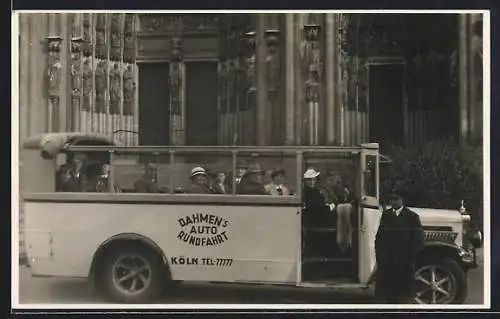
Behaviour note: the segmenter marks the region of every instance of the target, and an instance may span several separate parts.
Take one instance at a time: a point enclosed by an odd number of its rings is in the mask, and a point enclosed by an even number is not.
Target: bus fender
[[[89,272],[89,277],[95,279],[97,267],[101,259],[103,253],[108,249],[116,245],[131,243],[143,245],[153,250],[160,255],[166,268],[169,270],[168,260],[162,249],[151,239],[143,235],[138,234],[134,233],[123,233],[112,236],[105,241],[99,245],[94,254],[93,257]],[[168,271],[169,275],[171,273]]]

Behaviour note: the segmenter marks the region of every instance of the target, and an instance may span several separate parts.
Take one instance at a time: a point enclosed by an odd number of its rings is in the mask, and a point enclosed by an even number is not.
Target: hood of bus
[[[462,225],[462,216],[459,211],[455,210],[438,209],[426,208],[419,208],[409,207],[409,209],[413,211],[419,215],[423,226],[451,226],[455,228],[455,225]]]

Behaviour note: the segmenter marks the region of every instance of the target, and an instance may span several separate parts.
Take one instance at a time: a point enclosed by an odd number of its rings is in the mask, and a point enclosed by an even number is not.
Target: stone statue
[[[96,101],[96,105],[95,110],[100,113],[105,113],[106,109],[105,101],[107,85],[107,73],[106,66],[107,66],[105,62],[101,61],[97,65],[95,73],[95,81]]]
[[[124,107],[123,111],[124,115],[132,115],[133,113],[135,102],[135,94],[136,86],[134,80],[134,75],[133,70],[131,65],[128,65],[126,69],[123,73],[123,91],[124,103]]]
[[[84,60],[83,67],[83,94],[82,107],[84,111],[89,111],[90,109],[91,104],[92,84],[92,68],[90,64],[90,59],[88,58]]]
[[[114,63],[113,67],[110,72],[110,114],[120,114],[121,91],[122,91],[120,86],[121,74],[118,63]]]

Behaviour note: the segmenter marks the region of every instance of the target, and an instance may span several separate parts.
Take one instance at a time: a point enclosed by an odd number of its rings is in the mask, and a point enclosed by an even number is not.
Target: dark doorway
[[[169,63],[145,63],[139,65],[139,141],[140,145],[159,145],[164,146],[170,144],[170,130],[169,107],[170,103],[169,80]]]
[[[369,125],[370,141],[379,143],[382,150],[386,150],[390,146],[394,145],[401,146],[404,142],[404,123],[403,100],[403,86],[402,81],[403,69],[403,65],[399,64],[388,64],[386,65],[370,65],[369,70]]]
[[[217,145],[218,129],[218,66],[217,62],[188,62],[186,65],[186,145]]]

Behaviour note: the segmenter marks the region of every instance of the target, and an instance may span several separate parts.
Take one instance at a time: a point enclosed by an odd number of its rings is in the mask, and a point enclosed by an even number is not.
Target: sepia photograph
[[[490,11],[338,11],[225,11],[13,11],[13,110],[12,299],[12,308],[94,308],[114,306],[125,309],[279,308],[292,309],[477,309],[490,307],[490,184],[489,177]]]

